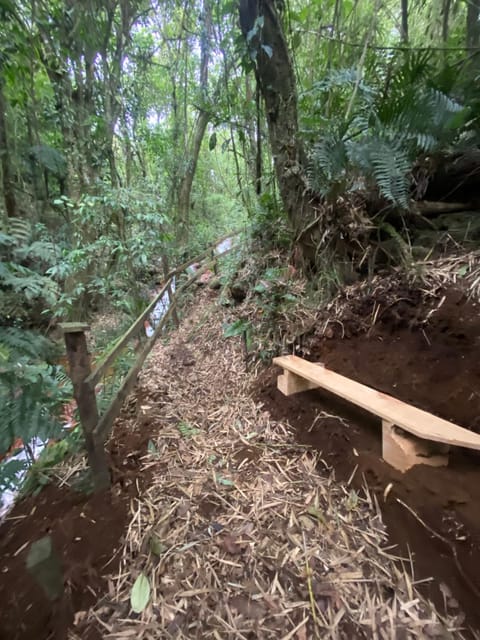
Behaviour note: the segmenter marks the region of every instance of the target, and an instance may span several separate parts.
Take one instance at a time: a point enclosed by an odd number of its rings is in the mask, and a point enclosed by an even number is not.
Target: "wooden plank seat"
[[[480,451],[480,435],[457,425],[348,378],[328,369],[324,365],[309,362],[297,356],[289,355],[272,359],[274,363],[285,371],[278,379],[278,388],[285,396],[311,389],[322,388],[382,418],[382,454],[385,461],[403,472],[417,464],[427,464],[433,466],[440,466],[448,464],[448,448],[453,445]]]

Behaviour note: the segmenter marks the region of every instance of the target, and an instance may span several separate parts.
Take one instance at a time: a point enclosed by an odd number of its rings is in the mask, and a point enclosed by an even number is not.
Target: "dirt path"
[[[10,640],[65,638],[71,640],[197,638],[266,638],[302,640],[313,638],[462,638],[462,613],[451,597],[445,615],[440,616],[419,591],[412,575],[416,575],[408,557],[401,561],[389,542],[376,498],[366,486],[337,482],[319,453],[298,442],[296,431],[274,416],[252,394],[256,373],[246,373],[240,339],[224,340],[222,324],[230,319],[209,290],[198,295],[180,329],[156,346],[135,391],[116,426],[110,448],[115,480],[111,492],[98,497],[80,497],[70,489],[49,489],[38,498],[20,503],[0,532],[1,559],[0,590],[3,605],[0,617],[0,637]],[[67,581],[65,600],[52,607],[28,581],[23,565],[26,543],[50,531],[61,553]],[[135,614],[130,607],[131,588],[141,572],[151,585],[151,598],[143,613]]]
[[[316,637],[329,638],[460,637],[458,608],[442,621],[391,553],[377,502],[366,488],[359,490],[335,482],[318,454],[296,442],[294,431],[272,417],[251,394],[255,373],[246,373],[240,339],[224,340],[221,325],[227,319],[210,292],[204,292],[196,301],[187,319],[166,345],[157,345],[142,378],[137,393],[137,416],[131,427],[152,434],[148,452],[143,459],[142,473],[148,474],[149,484],[131,506],[131,516],[118,573],[109,577],[109,594],[85,614],[91,635],[95,631],[109,638],[277,638],[301,640]],[[143,572],[152,586],[152,599],[143,614],[132,614],[129,599],[133,582]],[[71,639],[86,637],[81,629]]]

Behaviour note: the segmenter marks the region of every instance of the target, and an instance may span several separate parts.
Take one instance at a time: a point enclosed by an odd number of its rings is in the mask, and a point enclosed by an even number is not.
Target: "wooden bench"
[[[448,448],[453,445],[480,451],[480,435],[415,407],[334,372],[322,365],[309,362],[299,357],[291,355],[273,358],[274,364],[284,369],[284,373],[278,377],[278,388],[285,396],[311,389],[322,388],[382,418],[382,454],[385,461],[403,472],[418,464],[427,464],[433,466],[442,466],[448,464]],[[432,443],[441,443],[444,447]]]

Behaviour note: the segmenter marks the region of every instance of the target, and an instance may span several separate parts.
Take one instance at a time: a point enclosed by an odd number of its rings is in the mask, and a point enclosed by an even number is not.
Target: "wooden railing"
[[[183,293],[208,270],[213,267],[216,273],[217,261],[231,251],[232,247],[221,253],[215,253],[215,248],[226,239],[236,237],[240,232],[226,235],[210,245],[203,253],[171,270],[166,276],[164,284],[153,300],[112,347],[100,360],[92,371],[86,336],[89,326],[82,323],[62,323],[60,326],[64,334],[69,370],[84,436],[88,459],[92,473],[95,490],[100,490],[110,485],[110,475],[104,446],[116,418],[119,414],[124,402],[135,384],[146,358],[172,316],[178,325],[177,307]],[[137,355],[135,360],[105,412],[100,416],[97,402],[96,387],[118,357],[126,348],[129,343],[143,328],[145,322],[166,293],[169,301],[168,308],[155,328],[152,336],[145,341]],[[207,258],[207,262],[173,292],[172,285],[175,277],[181,274],[189,267]]]

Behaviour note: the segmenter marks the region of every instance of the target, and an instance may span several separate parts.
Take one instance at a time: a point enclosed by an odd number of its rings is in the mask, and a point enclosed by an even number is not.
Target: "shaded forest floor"
[[[18,504],[0,530],[1,639],[84,638],[277,638],[303,640],[309,638],[475,637],[468,627],[480,628],[475,570],[480,564],[480,519],[478,515],[478,462],[455,452],[450,469],[417,468],[402,476],[383,463],[380,452],[380,430],[373,420],[314,391],[285,399],[276,389],[276,370],[246,372],[241,339],[224,339],[222,326],[233,314],[219,307],[215,293],[206,290],[198,295],[181,327],[155,348],[117,425],[109,447],[114,473],[111,492],[88,498],[68,485],[76,484],[66,475],[63,489],[48,487],[41,495]],[[350,327],[342,316],[343,330],[320,330],[303,345],[306,354],[344,373],[452,419],[468,419],[459,409],[476,404],[464,395],[479,373],[474,348],[478,331],[469,319],[479,315],[460,294],[451,293],[441,303],[447,316],[437,325],[414,324],[421,315],[421,300],[385,316],[372,330],[371,309],[354,311]],[[63,559],[67,589],[65,599],[52,608],[25,573],[23,560],[28,542],[50,532]],[[153,586],[150,603],[142,614],[133,614],[128,603],[133,583],[142,571]],[[438,540],[396,499],[401,499],[447,541]],[[423,331],[436,350],[423,353],[417,333]],[[442,351],[443,340],[453,340],[451,351]],[[429,397],[445,403],[444,408],[429,403]],[[454,407],[454,388],[458,393],[458,413]],[[383,492],[391,482],[393,487],[384,501]]]

